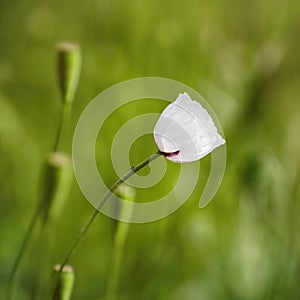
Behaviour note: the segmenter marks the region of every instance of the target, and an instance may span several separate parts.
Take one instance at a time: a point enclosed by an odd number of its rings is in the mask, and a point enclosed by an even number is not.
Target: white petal
[[[225,140],[218,134],[217,129],[209,113],[201,106],[199,102],[192,100],[187,93],[179,94],[179,95],[175,102],[167,106],[161,115],[154,129],[154,138],[159,150],[165,153],[173,153],[179,150],[179,153],[175,155],[165,156],[170,160],[177,162],[188,162],[197,160],[203,157],[212,151],[217,147],[225,143]]]

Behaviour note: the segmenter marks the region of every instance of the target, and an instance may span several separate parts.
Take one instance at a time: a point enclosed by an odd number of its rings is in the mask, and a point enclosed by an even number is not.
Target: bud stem
[[[68,152],[66,148],[65,150],[66,144],[66,139],[68,136],[71,118],[72,104],[72,102],[65,102],[63,105],[63,110],[62,108],[61,116],[58,129],[53,151],[55,152],[57,151],[61,151]]]

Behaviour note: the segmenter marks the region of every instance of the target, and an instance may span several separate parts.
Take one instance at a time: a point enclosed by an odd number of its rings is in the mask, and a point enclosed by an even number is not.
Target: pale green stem
[[[128,223],[122,222],[118,222],[117,230],[115,235],[113,249],[111,257],[111,262],[109,268],[108,282],[107,287],[106,296],[106,300],[115,300],[117,295],[117,292],[119,277],[123,255],[124,245],[128,235],[128,232],[130,224]]]

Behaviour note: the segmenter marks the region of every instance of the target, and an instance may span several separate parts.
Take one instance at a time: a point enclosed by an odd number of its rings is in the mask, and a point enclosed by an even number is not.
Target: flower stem
[[[108,191],[104,195],[94,210],[91,214],[86,223],[82,228],[80,232],[67,254],[56,275],[54,279],[53,286],[51,286],[51,295],[56,288],[57,284],[57,279],[60,275],[64,266],[69,262],[69,260],[80,242],[88,230],[99,213],[100,210],[107,200],[120,185],[132,176],[137,172],[162,155],[163,154],[159,151],[148,158],[136,166],[131,168],[124,176],[114,183]]]

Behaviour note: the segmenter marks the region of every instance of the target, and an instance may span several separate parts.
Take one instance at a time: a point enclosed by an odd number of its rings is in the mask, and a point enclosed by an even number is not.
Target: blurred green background
[[[259,0],[249,1],[234,0],[200,1],[193,0],[179,1],[104,0],[100,1],[14,1],[2,0],[0,6],[0,182],[1,216],[0,221],[1,243],[0,251],[1,277],[0,295],[4,295],[11,269],[39,199],[41,170],[46,156],[53,147],[62,105],[57,83],[55,44],[63,40],[75,41],[81,45],[83,58],[82,73],[72,116],[73,129],[85,106],[102,90],[121,81],[141,76],[161,76],[181,81],[195,89],[207,99],[223,126],[228,150],[227,168],[222,185],[212,203],[203,210],[198,209],[197,203],[209,171],[210,157],[203,159],[199,185],[185,205],[169,217],[157,222],[130,226],[127,242],[124,247],[117,299],[300,299],[300,243],[299,230],[300,128],[300,39],[300,5],[298,1]],[[71,193],[60,220],[44,234],[35,231],[17,276],[17,299],[32,299],[37,277],[50,276],[52,265],[61,261],[78,232],[92,210],[92,205],[83,197],[74,179]],[[112,250],[112,221],[101,213],[69,262],[75,267],[76,279],[73,299],[104,299]],[[104,128],[104,137],[99,145],[99,167],[104,173],[109,185],[117,178],[109,161],[110,143],[114,132],[131,117],[146,112],[161,112],[166,104],[158,101],[153,105],[128,105],[111,117]],[[152,137],[146,136],[135,143],[130,151],[133,165],[145,158],[155,150]],[[149,201],[168,191],[178,166],[168,163],[170,175],[156,191],[142,191],[144,200]],[[54,244],[52,254],[47,251],[46,239],[52,239]],[[36,267],[38,258],[43,261],[43,268]]]

